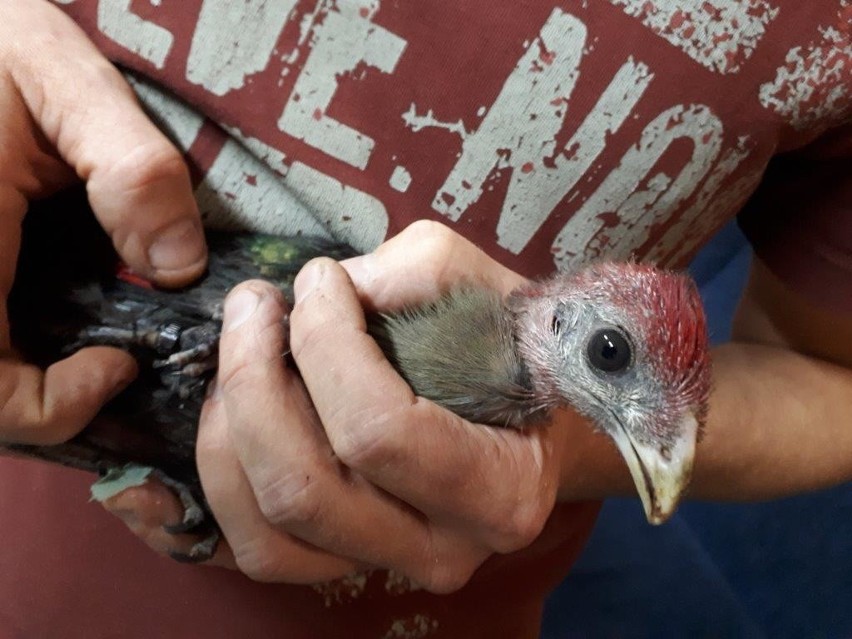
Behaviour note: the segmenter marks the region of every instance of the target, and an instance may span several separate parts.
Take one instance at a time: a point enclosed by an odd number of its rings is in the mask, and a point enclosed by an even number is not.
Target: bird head
[[[709,348],[703,307],[694,282],[686,276],[638,264],[597,263],[572,274],[561,274],[517,291],[510,297],[510,308],[515,312],[518,350],[527,365],[535,392],[550,406],[569,405],[612,438],[628,466],[650,523],[662,523],[673,513],[690,479],[696,443],[706,419],[710,381]]]

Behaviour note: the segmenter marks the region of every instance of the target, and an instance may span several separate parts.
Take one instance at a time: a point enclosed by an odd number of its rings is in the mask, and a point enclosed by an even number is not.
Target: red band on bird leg
[[[122,262],[117,266],[116,273],[116,277],[120,280],[139,287],[150,289],[154,288],[152,282],[133,272],[127,265]]]

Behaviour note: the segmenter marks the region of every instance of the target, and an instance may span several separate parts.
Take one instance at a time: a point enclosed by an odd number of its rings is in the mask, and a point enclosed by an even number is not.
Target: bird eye
[[[630,343],[620,330],[612,328],[598,330],[591,338],[588,344],[587,354],[590,365],[601,372],[610,373],[621,372],[629,366],[632,360],[632,351]]]

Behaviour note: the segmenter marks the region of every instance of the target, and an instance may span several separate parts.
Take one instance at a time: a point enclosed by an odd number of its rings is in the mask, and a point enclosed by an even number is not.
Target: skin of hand
[[[22,221],[31,200],[45,197],[79,180],[85,182],[90,203],[120,254],[132,269],[168,287],[187,283],[202,273],[206,263],[206,248],[187,170],[179,153],[145,116],[121,75],[96,49],[74,23],[50,3],[39,0],[0,0],[0,442],[44,444],[65,441],[89,423],[102,405],[134,377],[137,370],[131,356],[112,348],[87,348],[43,371],[17,359],[11,345],[6,301],[14,280]]]

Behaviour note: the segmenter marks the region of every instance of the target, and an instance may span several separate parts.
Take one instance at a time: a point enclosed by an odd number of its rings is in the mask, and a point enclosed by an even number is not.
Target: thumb
[[[340,262],[357,289],[361,301],[366,307],[384,312],[394,311],[433,300],[454,287],[462,285],[474,285],[492,289],[506,295],[526,282],[524,278],[496,261],[467,239],[440,223],[422,220],[412,224],[370,253]]]
[[[188,172],[180,153],[143,113],[132,91],[120,74],[100,53],[77,26],[59,10],[48,3],[30,3],[26,12],[12,12],[11,20],[21,22],[19,33],[48,32],[51,37],[23,38],[17,40],[15,62],[11,69],[13,81],[36,123],[61,156],[86,183],[89,200],[96,216],[111,237],[118,252],[133,270],[163,285],[172,286],[185,284],[201,274],[206,264],[206,246]]]

